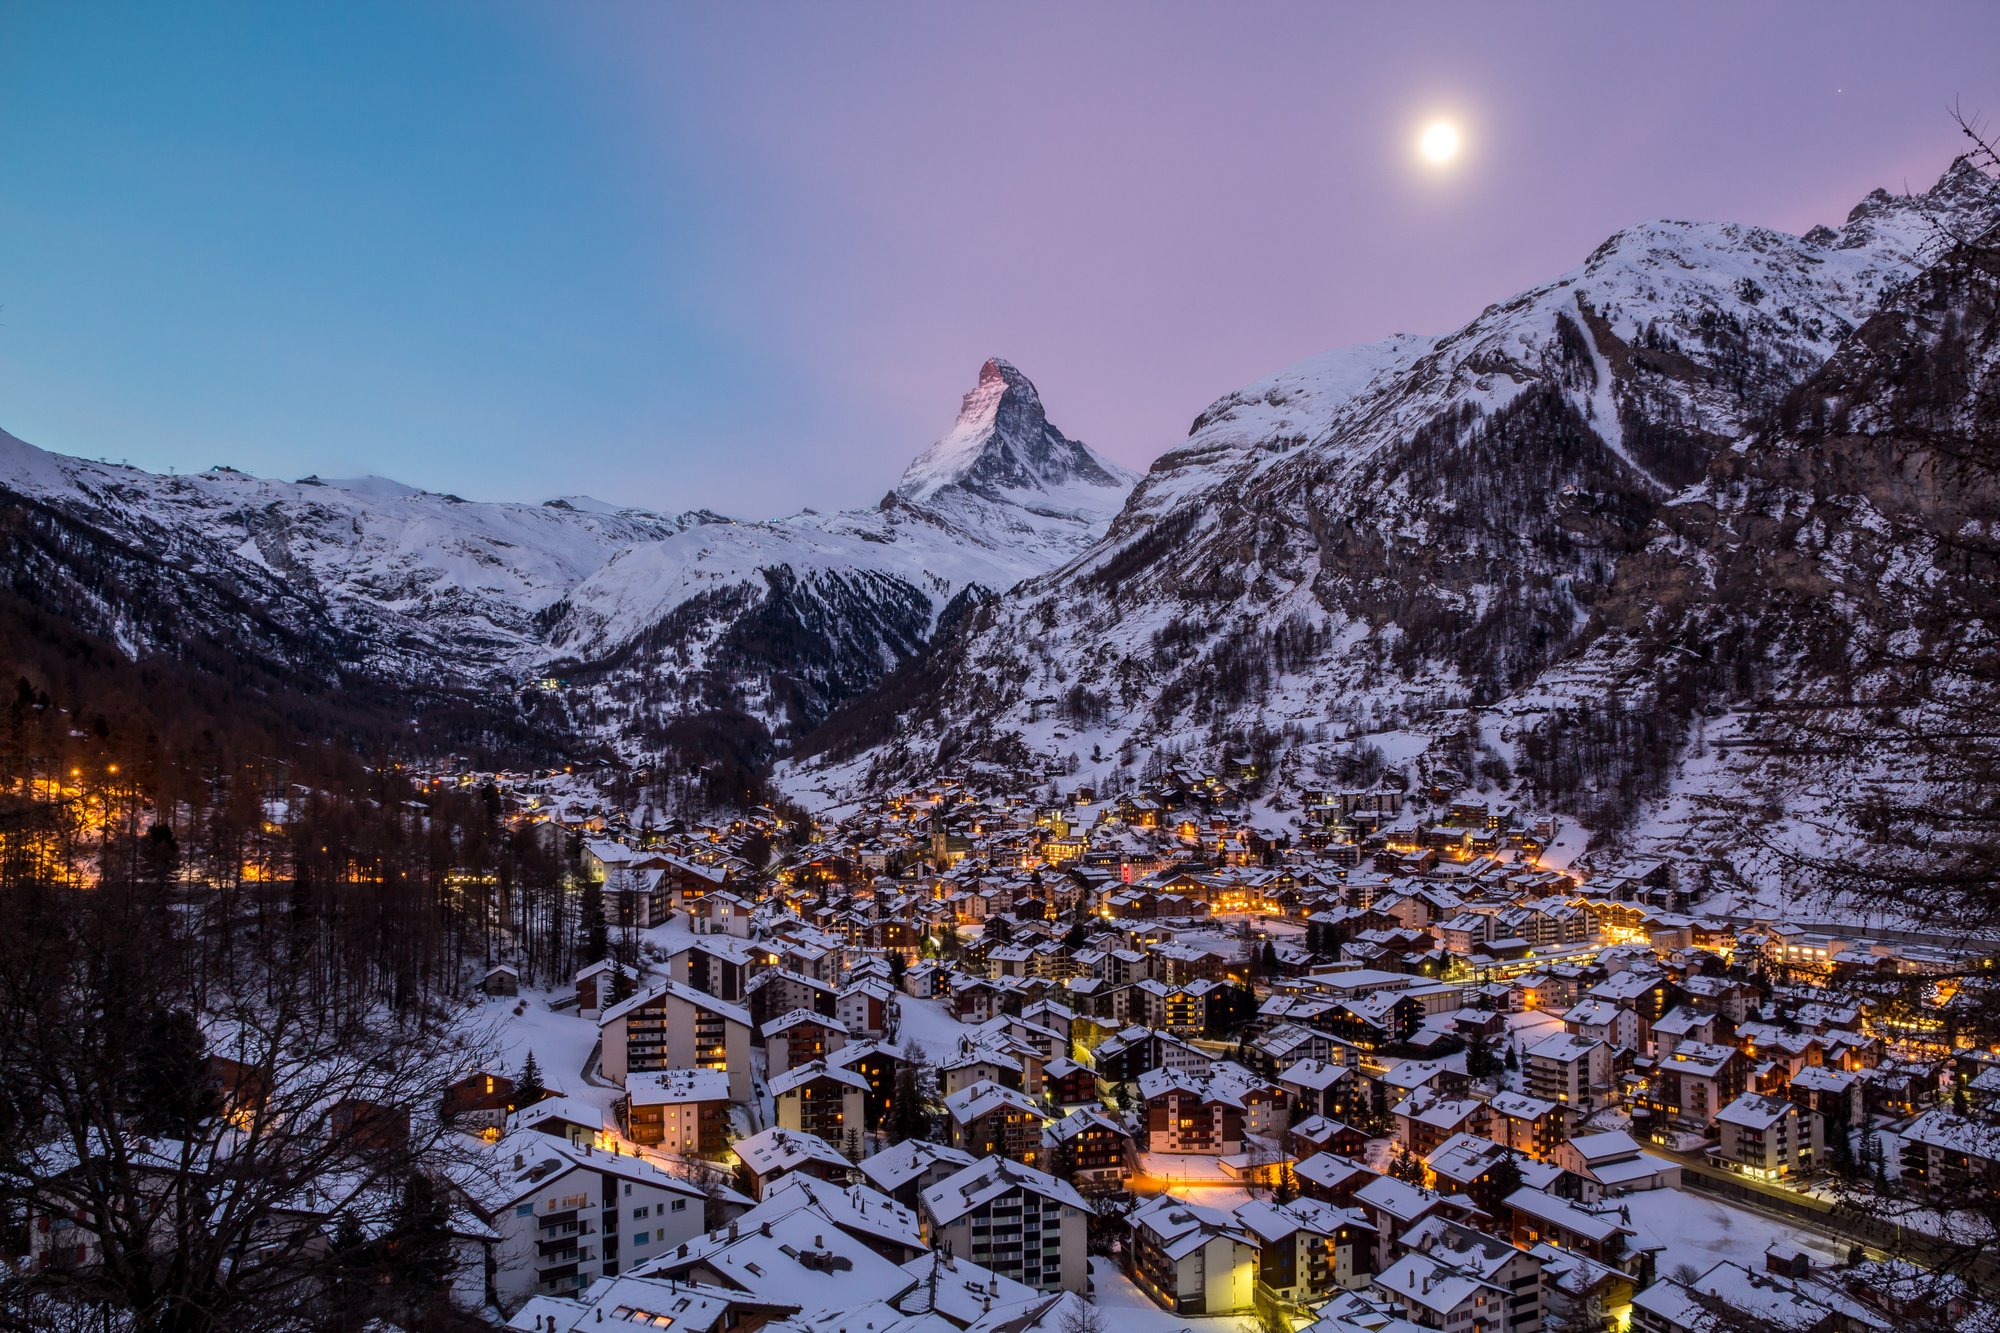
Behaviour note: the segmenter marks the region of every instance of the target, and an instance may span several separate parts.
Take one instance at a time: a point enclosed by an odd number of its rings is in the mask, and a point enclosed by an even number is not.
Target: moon
[[[1419,147],[1422,154],[1429,161],[1439,164],[1446,163],[1457,155],[1460,145],[1460,136],[1456,127],[1447,121],[1437,121],[1425,128],[1419,138]]]

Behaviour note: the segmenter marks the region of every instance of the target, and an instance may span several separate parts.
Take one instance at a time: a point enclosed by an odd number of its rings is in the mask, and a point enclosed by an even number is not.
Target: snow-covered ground
[[[516,1076],[532,1050],[546,1086],[570,1098],[600,1109],[606,1124],[616,1123],[610,1110],[621,1090],[591,1082],[583,1075],[600,1038],[596,1021],[578,1017],[574,1009],[560,1013],[549,1008],[550,1001],[564,996],[565,991],[524,991],[518,997],[487,1000],[469,1011],[466,1021],[475,1032],[490,1038],[497,1057],[498,1072]]]
[[[1640,1246],[1661,1246],[1656,1270],[1664,1277],[1684,1263],[1700,1272],[1725,1259],[1761,1270],[1763,1250],[1771,1244],[1782,1242],[1809,1253],[1822,1262],[1845,1261],[1848,1246],[1813,1233],[1687,1190],[1658,1190],[1631,1194],[1618,1201],[1628,1212]]]
[[[920,1045],[931,1060],[936,1061],[956,1053],[961,1038],[971,1031],[971,1027],[952,1016],[946,1003],[941,1000],[903,997],[899,1002],[901,1016],[897,1039],[899,1045],[913,1040]]]
[[[1184,1329],[1196,1333],[1238,1333],[1246,1325],[1242,1316],[1189,1317],[1164,1310],[1133,1284],[1110,1258],[1094,1257],[1089,1261],[1094,1290],[1094,1303],[1102,1313],[1108,1333],[1180,1333]]]

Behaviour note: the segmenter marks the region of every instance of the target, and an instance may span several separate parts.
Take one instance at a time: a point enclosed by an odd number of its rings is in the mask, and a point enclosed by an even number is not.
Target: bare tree
[[[165,1333],[357,1327],[371,1317],[410,1319],[441,1307],[452,1268],[450,1218],[472,1165],[437,1115],[444,1089],[480,1058],[448,1014],[419,1008],[393,1013],[357,984],[326,985],[342,969],[325,934],[301,925],[281,939],[235,939],[228,971],[212,968],[203,909],[112,884],[90,891],[18,891],[8,901],[10,928],[0,940],[0,1215],[26,1223],[30,1263],[0,1285],[0,1328],[49,1328],[52,1309],[107,1311],[119,1326]]]

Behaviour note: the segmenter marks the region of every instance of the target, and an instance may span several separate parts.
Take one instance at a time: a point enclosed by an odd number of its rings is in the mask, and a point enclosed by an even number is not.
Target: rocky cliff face
[[[1729,224],[1655,222],[1614,235],[1574,271],[1492,308],[1443,338],[1405,337],[1316,359],[1217,401],[1149,472],[1100,544],[983,610],[924,667],[821,735],[812,766],[786,777],[804,795],[884,782],[929,768],[997,765],[1136,776],[1151,757],[1240,746],[1288,750],[1290,771],[1307,780],[1338,780],[1384,754],[1442,779],[1495,781],[1539,762],[1531,750],[1556,673],[1632,611],[1610,596],[1662,539],[1661,516],[1686,509],[1743,441],[1931,259],[1939,224],[1982,225],[1997,214],[1993,183],[1963,164],[1922,197],[1870,196],[1843,225],[1799,237]],[[1566,790],[1606,821],[1625,823],[1648,794],[1594,757]],[[1658,719],[1625,709],[1590,743],[1607,752],[1675,744]],[[1536,790],[1565,796],[1559,775]]]

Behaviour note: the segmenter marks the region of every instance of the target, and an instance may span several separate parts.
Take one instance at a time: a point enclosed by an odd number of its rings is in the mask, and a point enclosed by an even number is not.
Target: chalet
[[[1745,1089],[1748,1064],[1740,1051],[1734,1047],[1685,1040],[1676,1044],[1671,1053],[1657,1061],[1639,1101],[1649,1113],[1655,1135],[1679,1128],[1705,1134],[1712,1127],[1719,1111]]]
[[[1988,1197],[2000,1195],[2000,1127],[1940,1108],[1923,1113],[1903,1131],[1903,1174],[1938,1188],[1982,1192]]]
[[[1146,1202],[1129,1214],[1130,1242],[1126,1257],[1129,1274],[1137,1286],[1165,1308],[1178,1314],[1224,1315],[1252,1308],[1258,1272],[1258,1246],[1255,1236],[1238,1223],[1233,1215],[1162,1194]]]
[[[1289,1095],[1295,1116],[1320,1116],[1338,1119],[1352,1114],[1355,1110],[1356,1090],[1353,1071],[1346,1067],[1315,1059],[1303,1059],[1286,1066],[1277,1076],[1277,1083]]]
[[[1372,1271],[1384,1271],[1402,1252],[1401,1238],[1426,1219],[1436,1217],[1469,1222],[1485,1217],[1471,1200],[1463,1196],[1449,1196],[1387,1176],[1376,1176],[1351,1192],[1352,1205],[1361,1211],[1376,1231],[1375,1247],[1371,1262]]]
[[[1022,1093],[990,1081],[980,1081],[944,1098],[944,1106],[952,1145],[979,1157],[999,1155],[1030,1166],[1039,1164],[1042,1154],[1041,1134],[1047,1120],[1037,1103]]]
[[[1005,1158],[992,1158],[967,1167],[922,1192],[920,1204],[925,1233],[934,1250],[962,1257],[1001,1276],[1041,1290],[1081,1293],[1089,1289],[1087,1223],[1094,1210],[1072,1186],[1043,1172]]]
[[[1211,1078],[1182,1074],[1166,1069],[1154,1069],[1141,1076],[1138,1089],[1146,1109],[1146,1148],[1152,1152],[1226,1155],[1242,1151],[1246,1107],[1236,1090]]]
[[[1092,1187],[1123,1187],[1131,1172],[1134,1149],[1133,1136],[1120,1125],[1097,1109],[1081,1108],[1049,1124],[1044,1131],[1045,1162],[1067,1161],[1066,1177],[1075,1183]]]
[[[1478,1134],[1460,1133],[1445,1140],[1424,1157],[1426,1182],[1432,1188],[1449,1196],[1462,1196],[1469,1199],[1483,1212],[1496,1215],[1500,1213],[1504,1197],[1523,1182],[1519,1162],[1511,1150]]]
[[[1404,1149],[1415,1156],[1426,1156],[1452,1136],[1468,1134],[1486,1137],[1490,1116],[1488,1104],[1478,1100],[1440,1097],[1425,1091],[1408,1097],[1393,1108],[1396,1141]]]
[[[848,1032],[879,1036],[887,1030],[897,1014],[896,990],[885,980],[868,979],[852,983],[839,992],[836,1002],[836,1014],[846,1025]]]
[[[1586,1203],[1634,1191],[1678,1187],[1683,1173],[1678,1164],[1644,1151],[1640,1143],[1624,1131],[1613,1130],[1571,1138],[1557,1147],[1551,1160],[1574,1180],[1579,1201]]]
[[[452,1127],[474,1133],[488,1133],[495,1138],[505,1129],[508,1117],[514,1108],[515,1086],[512,1079],[488,1073],[473,1073],[445,1087],[439,1110],[441,1120]]]
[[[1516,1093],[1499,1093],[1488,1102],[1491,1115],[1487,1133],[1496,1141],[1537,1161],[1550,1160],[1557,1146],[1568,1136],[1569,1125],[1577,1113],[1559,1103]]]
[[[972,1155],[948,1145],[913,1139],[892,1146],[865,1158],[859,1165],[859,1171],[876,1190],[913,1209],[917,1207],[922,1193],[978,1161]]]
[[[1215,1062],[1215,1057],[1182,1039],[1140,1027],[1132,1027],[1120,1031],[1102,1042],[1095,1051],[1096,1071],[1101,1090],[1138,1080],[1149,1069],[1164,1068],[1178,1072],[1205,1075]]]
[[[1357,1192],[1372,1181],[1384,1177],[1358,1161],[1329,1153],[1323,1153],[1298,1161],[1291,1170],[1302,1196],[1343,1207],[1351,1204]]]
[[[605,1076],[622,1086],[628,1073],[688,1068],[726,1070],[730,1077],[730,1100],[749,1101],[751,1094],[751,1019],[747,1011],[670,980],[653,982],[648,988],[605,1011],[600,1020],[600,1068]]]
[[[865,1118],[866,1079],[852,1071],[816,1059],[771,1077],[767,1086],[775,1105],[777,1122],[781,1128],[814,1134],[832,1143],[859,1149]]]
[[[768,964],[769,955],[760,951],[757,945],[726,935],[696,937],[670,953],[667,962],[669,975],[676,981],[734,1004],[741,1004],[748,993],[751,979]]]
[[[1331,1153],[1351,1158],[1365,1155],[1369,1140],[1367,1135],[1357,1128],[1322,1115],[1313,1115],[1293,1123],[1287,1134],[1286,1145],[1295,1159],[1302,1160],[1320,1153]]]
[[[1829,1142],[1835,1134],[1845,1134],[1864,1123],[1865,1099],[1862,1079],[1859,1074],[1823,1066],[1814,1066],[1799,1071],[1789,1079],[1787,1095],[1803,1114],[1820,1120],[1820,1140]]]
[[[975,1046],[962,1038],[962,1050],[938,1064],[937,1071],[940,1092],[947,1097],[981,1081],[997,1083],[1017,1091],[1025,1091],[1022,1064],[1016,1056],[983,1046]]]
[[[724,1070],[670,1069],[627,1074],[625,1095],[617,1105],[621,1128],[627,1138],[670,1155],[718,1159],[727,1148],[726,1133],[729,1104],[729,1076]]]
[[[709,935],[718,934],[746,940],[750,935],[754,908],[752,903],[732,892],[720,888],[701,896],[686,908],[692,927],[697,934]]]
[[[1096,1072],[1089,1067],[1064,1058],[1049,1061],[1044,1070],[1045,1090],[1051,1101],[1058,1106],[1078,1106],[1097,1103],[1099,1096]]]
[[[827,1181],[842,1183],[853,1173],[852,1163],[833,1145],[813,1134],[774,1127],[736,1142],[732,1147],[739,1159],[744,1182],[754,1196],[761,1198],[771,1183],[779,1176],[793,1172],[802,1172]]]
[[[799,1171],[776,1177],[765,1190],[763,1199],[736,1219],[742,1230],[757,1228],[796,1212],[808,1211],[814,1220],[832,1224],[874,1253],[900,1266],[925,1255],[925,1246],[917,1212],[864,1183],[836,1185]]]
[[[1526,1249],[1543,1242],[1582,1254],[1595,1261],[1627,1272],[1638,1272],[1648,1257],[1633,1246],[1636,1233],[1621,1222],[1618,1211],[1588,1209],[1534,1188],[1523,1187],[1504,1201],[1513,1218],[1512,1243]]]
[[[838,990],[824,981],[782,968],[771,968],[758,973],[747,983],[745,992],[748,1010],[758,1027],[799,1008],[812,1011],[833,1019],[837,1012]]]
[[[798,1065],[828,1059],[847,1044],[848,1027],[840,1020],[809,1009],[795,1009],[764,1024],[760,1034],[766,1049],[767,1073],[774,1077]]]
[[[1802,1116],[1793,1102],[1746,1091],[1715,1114],[1720,1143],[1713,1152],[1714,1159],[1753,1178],[1769,1179],[1802,1173],[1823,1156],[1824,1144],[1813,1140],[1813,1132],[1819,1122]]]
[[[608,958],[587,965],[575,975],[576,1006],[581,1017],[592,1018],[640,988],[643,976],[638,969],[618,964]]]
[[[1652,1025],[1650,1052],[1655,1058],[1666,1058],[1680,1041],[1689,1040],[1709,1044],[1729,1044],[1735,1031],[1736,1024],[1719,1013],[1704,1011],[1684,1004],[1672,1010]]]
[[[1368,1279],[1366,1264],[1375,1237],[1364,1218],[1342,1209],[1310,1199],[1298,1199],[1286,1204],[1254,1199],[1234,1209],[1235,1221],[1255,1240],[1258,1249],[1257,1280],[1261,1301],[1302,1306],[1322,1300],[1336,1289],[1361,1287]]]
[[[1532,1333],[1544,1324],[1543,1294],[1545,1261],[1535,1253],[1518,1248],[1501,1238],[1451,1220],[1434,1218],[1420,1224],[1407,1239],[1414,1253],[1440,1265],[1440,1274],[1468,1275],[1502,1290],[1501,1307],[1496,1311],[1490,1291],[1484,1306],[1475,1299],[1470,1309],[1475,1313],[1484,1310],[1484,1327],[1496,1333]],[[1456,1327],[1447,1317],[1443,1327]]]
[[[864,1097],[864,1117],[866,1125],[871,1130],[880,1129],[886,1121],[893,1105],[899,1070],[908,1062],[902,1052],[882,1041],[869,1041],[842,1047],[828,1058],[831,1064],[849,1070],[862,1077],[868,1087]]]

